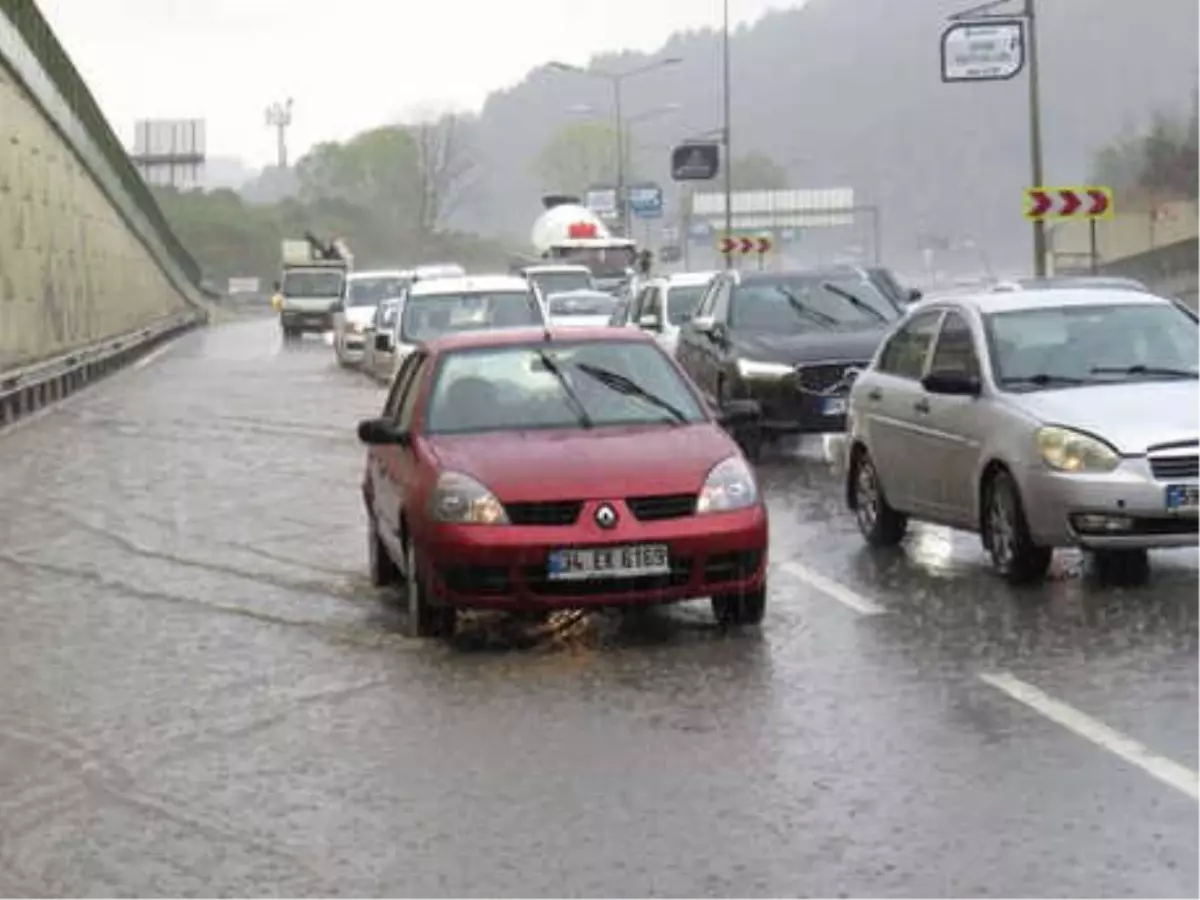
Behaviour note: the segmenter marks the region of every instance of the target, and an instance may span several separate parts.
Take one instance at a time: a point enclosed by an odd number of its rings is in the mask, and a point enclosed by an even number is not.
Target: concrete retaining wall
[[[8,371],[193,311],[199,320],[205,313],[196,265],[178,246],[141,181],[130,181],[132,166],[101,116],[81,116],[81,98],[95,104],[31,3],[15,0],[0,11],[0,372]],[[44,59],[58,59],[57,66],[46,66]]]

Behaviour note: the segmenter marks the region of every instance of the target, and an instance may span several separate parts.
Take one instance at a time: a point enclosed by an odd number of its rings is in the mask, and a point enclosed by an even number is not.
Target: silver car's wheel
[[[1052,560],[1053,548],[1040,546],[1033,541],[1016,482],[1007,470],[998,470],[993,473],[986,485],[982,526],[986,544],[995,569],[1005,580],[1014,585],[1031,583],[1044,577]]]
[[[1014,544],[1015,527],[1011,496],[1007,491],[993,490],[988,512],[989,530],[992,557],[997,570],[1004,574],[1010,569],[1015,555]]]
[[[849,475],[851,496],[857,524],[864,537],[871,546],[880,547],[895,546],[902,541],[907,529],[907,517],[896,510],[888,503],[872,460],[865,449],[860,448],[854,454]]]

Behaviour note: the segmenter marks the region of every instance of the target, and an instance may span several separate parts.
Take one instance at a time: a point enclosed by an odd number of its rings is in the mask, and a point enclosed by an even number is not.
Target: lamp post
[[[616,187],[618,211],[623,234],[628,234],[630,225],[625,193],[624,142],[624,123],[622,101],[622,86],[627,79],[682,62],[681,57],[667,57],[630,69],[617,72],[587,69],[583,67],[559,61],[550,62],[549,67],[558,71],[571,72],[607,80],[612,85],[616,136],[616,153],[617,183]]]

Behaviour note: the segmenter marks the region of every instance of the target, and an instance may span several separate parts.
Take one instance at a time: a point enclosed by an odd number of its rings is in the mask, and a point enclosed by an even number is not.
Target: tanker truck
[[[576,196],[550,195],[542,199],[544,210],[534,223],[531,234],[531,242],[536,258],[521,261],[516,268],[524,268],[537,263],[548,263],[584,265],[591,271],[596,287],[602,290],[615,292],[633,276],[637,257],[636,241],[613,236],[605,224],[593,211],[582,205]]]

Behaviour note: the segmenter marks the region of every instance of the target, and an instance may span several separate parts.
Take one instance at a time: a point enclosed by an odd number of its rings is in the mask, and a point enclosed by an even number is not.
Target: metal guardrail
[[[56,402],[132,362],[163,342],[203,322],[205,317],[194,310],[167,317],[148,326],[110,338],[51,359],[0,374],[0,429],[46,406]]]

